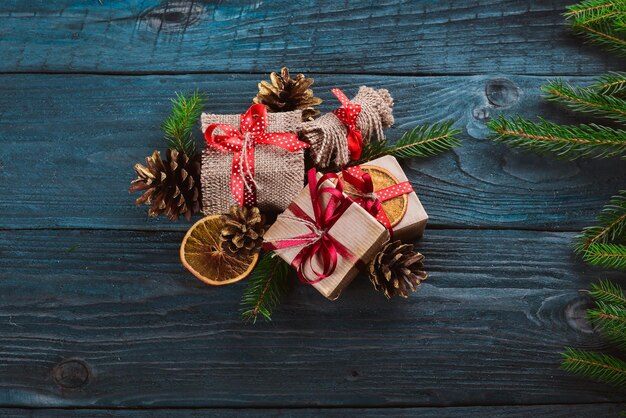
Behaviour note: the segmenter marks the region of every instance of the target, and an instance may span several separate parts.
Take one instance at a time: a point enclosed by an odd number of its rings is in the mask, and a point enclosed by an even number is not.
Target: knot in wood
[[[140,20],[144,22],[151,29],[158,32],[174,32],[181,31],[199,22],[203,14],[204,10],[203,5],[192,2],[178,1],[169,1],[162,5],[148,10],[140,16]]]
[[[503,78],[496,78],[498,79],[489,80],[485,87],[485,94],[490,104],[496,107],[507,107],[512,105],[518,101],[520,93],[518,87],[510,80]]]
[[[77,389],[82,387],[88,383],[90,376],[90,369],[84,361],[76,359],[70,359],[62,362],[53,369],[53,376],[56,384],[65,389]]]
[[[570,327],[575,330],[586,334],[590,334],[594,332],[593,326],[589,322],[587,319],[586,310],[595,306],[592,299],[589,295],[581,294],[574,299],[568,302],[564,309],[565,320]]]

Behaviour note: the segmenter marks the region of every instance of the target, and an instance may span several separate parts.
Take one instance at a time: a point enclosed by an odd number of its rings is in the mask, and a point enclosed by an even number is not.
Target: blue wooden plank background
[[[579,122],[577,116],[542,100],[538,86],[556,75],[583,84],[602,71],[623,69],[625,62],[571,36],[560,14],[571,0],[381,1],[208,1],[144,0],[34,1],[4,0],[0,5],[0,264],[0,416],[338,416],[589,417],[614,416],[623,408],[624,396],[610,387],[585,381],[559,370],[559,351],[566,345],[598,349],[609,347],[583,319],[590,300],[578,291],[598,277],[621,278],[583,265],[571,252],[571,240],[582,227],[589,225],[604,202],[626,182],[620,161],[553,161],[492,144],[485,123],[500,114],[540,115],[558,122]],[[297,285],[270,324],[244,325],[237,313],[243,282],[222,288],[207,287],[184,270],[178,260],[178,245],[189,223],[147,218],[126,192],[134,164],[156,148],[165,148],[159,128],[175,91],[199,89],[209,94],[208,111],[232,113],[244,110],[256,92],[256,83],[283,65],[312,74],[325,111],[335,107],[328,89],[338,86],[349,92],[364,84],[389,88],[396,101],[396,126],[387,132],[392,140],[417,123],[454,119],[464,145],[439,157],[405,162],[403,166],[432,219],[419,248],[426,256],[430,279],[406,301],[386,302],[361,276],[337,302],[324,301],[313,289]]]

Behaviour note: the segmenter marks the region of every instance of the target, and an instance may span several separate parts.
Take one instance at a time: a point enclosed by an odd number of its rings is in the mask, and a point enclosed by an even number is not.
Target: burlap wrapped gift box
[[[311,285],[324,296],[331,300],[337,299],[341,292],[357,275],[361,267],[369,262],[389,239],[389,235],[384,226],[357,204],[353,202],[327,232],[331,236],[350,251],[353,256],[353,261],[339,256],[337,266],[333,274],[319,282]],[[269,244],[300,236],[311,232],[307,226],[290,218],[294,213],[288,208],[276,221],[264,235],[264,242]],[[293,203],[298,206],[310,217],[314,220],[314,214],[310,194],[309,187],[305,187],[297,196]],[[290,265],[303,247],[293,247],[273,250],[278,255]],[[318,256],[312,258],[312,267],[317,271],[323,271],[322,263]],[[305,275],[310,278],[316,278],[315,274],[305,267]],[[332,181],[326,180],[322,187],[334,187]],[[325,194],[321,199],[325,207],[328,199]],[[360,259],[361,265],[355,261]],[[302,265],[308,266],[306,262]]]
[[[301,190],[304,182],[304,150],[290,152],[278,146],[263,144],[256,144],[255,149],[255,172],[254,179],[257,185],[257,205],[261,211],[270,212],[283,212]],[[207,146],[202,154],[201,183],[203,213],[208,215],[226,213],[232,205],[237,204],[230,189],[230,179],[233,154],[228,152],[223,152]],[[302,110],[288,112],[278,113],[268,113],[268,132],[287,132],[296,134],[302,127]],[[239,128],[240,114],[222,115],[203,113],[201,117],[202,131],[212,124],[226,124]]]
[[[317,168],[336,167],[344,167],[350,160],[347,137],[348,129],[333,112],[325,114],[313,121],[304,124],[299,138],[310,145],[309,153],[314,164]],[[387,89],[375,89],[365,86],[361,86],[357,94],[350,102],[360,105],[362,109],[356,120],[357,128],[361,131],[364,145],[373,140],[384,140],[383,128],[391,127],[394,123],[393,110],[393,99]]]

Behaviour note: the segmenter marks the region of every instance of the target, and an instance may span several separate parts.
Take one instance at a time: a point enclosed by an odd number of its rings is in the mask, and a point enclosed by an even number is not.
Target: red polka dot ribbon
[[[281,238],[262,244],[265,250],[271,251],[295,247],[302,247],[290,264],[298,271],[298,277],[302,282],[310,284],[318,283],[333,274],[337,266],[339,257],[343,257],[361,268],[363,264],[361,259],[353,255],[351,251],[334,238],[329,232],[332,227],[353,202],[342,193],[343,185],[338,176],[333,173],[327,173],[317,181],[316,172],[313,167],[308,173],[308,183],[313,211],[313,217],[311,217],[293,201],[288,210],[277,219],[288,219],[300,223],[308,228],[310,232],[295,237]],[[337,179],[337,185],[333,187],[325,187],[324,182],[328,179]],[[312,262],[315,258],[319,260],[323,270],[318,271],[314,268]],[[307,271],[313,273],[314,277],[307,277]]]
[[[331,91],[337,98],[342,105],[342,107],[334,110],[333,112],[348,129],[347,142],[351,160],[358,160],[361,155],[363,144],[362,134],[356,124],[358,116],[362,110],[361,105],[352,103],[340,89],[334,87]]]
[[[358,192],[354,195],[349,196],[353,201],[361,206],[379,221],[383,225],[388,229],[391,236],[392,234],[392,226],[382,206],[382,202],[414,191],[409,181],[402,182],[379,190],[374,190],[374,188],[371,176],[363,171],[360,166],[355,166],[346,168],[342,172],[342,176],[345,182],[353,186]]]
[[[254,150],[256,144],[265,144],[278,146],[292,152],[298,151],[309,146],[306,143],[299,141],[297,135],[291,133],[279,132],[267,133],[268,119],[266,106],[262,104],[255,104],[250,107],[246,113],[240,116],[240,125],[239,129],[227,124],[212,124],[208,126],[204,133],[207,145],[223,152],[229,152],[233,153],[230,182],[231,191],[239,206],[256,206],[256,184],[254,180]],[[222,136],[214,133],[218,129],[224,133]]]

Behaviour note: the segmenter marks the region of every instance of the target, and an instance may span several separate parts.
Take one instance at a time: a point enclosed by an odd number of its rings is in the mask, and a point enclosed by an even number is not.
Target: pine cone
[[[177,220],[181,214],[189,221],[193,213],[200,212],[200,160],[198,156],[190,158],[184,153],[168,148],[166,161],[161,160],[159,151],[155,151],[152,155],[146,158],[146,166],[137,163],[134,168],[138,176],[131,184],[128,192],[145,191],[136,201],[137,205],[146,204],[151,206],[148,212],[149,216],[167,215],[171,220]]]
[[[265,229],[265,218],[256,206],[251,208],[234,205],[230,209],[229,214],[223,215],[222,218],[224,225],[221,231],[220,237],[222,249],[232,254],[237,254],[246,255],[260,251],[261,246]]]
[[[302,116],[303,120],[311,120],[320,113],[314,106],[321,104],[322,100],[314,95],[313,91],[309,88],[315,80],[307,78],[302,74],[298,74],[295,78],[290,78],[289,70],[285,66],[281,70],[280,75],[275,72],[270,73],[271,84],[265,80],[260,82],[258,86],[259,92],[252,102],[258,104],[265,104],[270,112],[284,112],[302,109],[303,111]]]
[[[369,277],[376,290],[383,292],[388,299],[395,295],[400,296],[404,298],[408,298],[408,289],[415,291],[422,281],[426,279],[428,275],[423,269],[423,255],[414,251],[413,244],[404,244],[400,241],[395,241],[385,245],[381,251],[375,256],[369,266]]]

